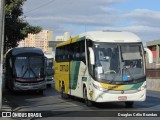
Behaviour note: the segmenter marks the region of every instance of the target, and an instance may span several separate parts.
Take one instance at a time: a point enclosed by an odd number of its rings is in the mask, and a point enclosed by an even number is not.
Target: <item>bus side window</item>
[[[56,49],[56,57],[55,58],[57,59],[54,59],[58,62],[62,61],[61,60],[61,48],[59,47],[57,48]]]
[[[75,50],[74,48],[75,55],[74,53],[75,59],[75,61],[81,61],[85,63],[83,64],[86,64],[85,57],[85,41],[80,41],[74,44],[75,48],[74,46]]]
[[[71,46],[71,51],[73,51],[72,54],[72,61],[80,61],[78,60],[79,58],[79,45],[76,43],[72,43]]]
[[[76,48],[75,46],[76,57],[76,61],[81,61],[79,60],[80,56],[80,44],[78,43],[75,44]]]
[[[77,61],[81,61],[85,63],[83,64],[86,64],[85,55],[85,45],[84,43],[86,42],[82,41],[80,41],[78,42],[69,44],[69,45],[62,46],[57,48],[56,57],[56,61],[61,62]]]
[[[65,55],[64,61],[67,62],[69,61],[69,49],[70,49],[68,45],[64,46],[64,57]]]
[[[85,56],[85,52],[81,53],[81,59],[84,63],[85,65],[86,63]]]
[[[80,48],[81,57],[81,61],[85,62],[83,63],[86,64],[85,53],[85,41],[81,41]]]
[[[72,43],[70,46],[70,51],[71,61],[75,61],[76,57],[75,52],[74,48],[75,50],[74,46],[75,48],[75,43]]]

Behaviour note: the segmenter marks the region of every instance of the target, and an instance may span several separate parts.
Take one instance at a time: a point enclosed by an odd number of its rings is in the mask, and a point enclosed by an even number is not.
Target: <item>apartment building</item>
[[[52,48],[49,48],[49,41],[52,41],[53,37],[53,32],[49,30],[42,30],[42,31],[36,34],[28,34],[28,35],[24,40],[20,41],[19,46],[20,47],[35,47],[39,48],[43,50],[43,52],[51,53],[52,52]]]

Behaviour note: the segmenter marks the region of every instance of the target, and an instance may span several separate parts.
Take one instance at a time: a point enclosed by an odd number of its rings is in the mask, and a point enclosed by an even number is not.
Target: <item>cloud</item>
[[[111,12],[104,9],[99,9],[101,8],[108,7],[112,4],[118,3],[122,1],[123,0],[51,0],[50,3],[46,2],[46,0],[40,0],[42,1],[36,0],[27,0],[26,4],[24,4],[24,14],[27,15],[32,15],[37,16],[37,14],[45,15],[47,15],[45,14],[54,16],[61,15],[89,15],[89,16],[93,14],[102,14],[106,13],[110,14]],[[48,3],[47,6],[45,3]],[[41,8],[37,7],[40,6],[41,6]],[[43,5],[44,4],[44,7]],[[36,9],[37,8],[39,9]]]
[[[60,23],[77,24],[84,24],[97,26],[98,25],[109,25],[116,24],[114,23],[118,20],[113,16],[114,17],[100,15],[88,16],[89,17],[76,15],[74,16],[53,16],[37,17],[28,17],[27,20],[32,21],[45,21],[49,20],[47,21],[51,20],[58,23],[58,22]]]
[[[113,8],[113,5],[121,3],[122,4],[126,1],[124,0],[52,0],[48,1],[44,0],[27,0],[27,1],[24,6],[24,14],[26,17],[27,15],[26,20],[33,25],[37,25],[41,26],[45,29],[49,29],[54,31],[54,36],[58,34],[59,35],[63,35],[65,31],[72,33],[79,33],[83,31],[84,31],[84,26],[87,25],[87,30],[94,30],[99,29],[97,30],[111,29],[128,31],[133,32],[140,36],[140,38],[144,41],[146,41],[160,38],[160,21],[160,12],[147,9],[134,9],[131,11],[123,11],[123,9],[119,9],[114,6]],[[39,6],[43,6],[41,7],[39,9]]]
[[[45,29],[47,29],[47,25],[49,30],[51,27],[54,31],[60,33],[60,29],[63,32],[69,30],[71,30],[68,32],[74,31],[69,28],[67,28],[67,23],[69,26],[73,25],[77,26],[78,25],[82,26],[82,25],[86,24],[90,26],[109,26],[113,25],[117,22],[118,22],[117,18],[115,17],[118,12],[116,9],[112,8],[111,9],[111,5],[124,1],[122,0],[73,0],[54,0],[48,1],[44,0],[38,1],[40,0],[27,0],[27,1],[24,5],[24,15],[26,16],[26,20],[33,25],[37,25],[41,26]],[[44,4],[48,2],[48,5]],[[43,6],[40,9],[39,6]]]
[[[123,17],[127,19],[131,19],[132,20],[132,24],[142,25],[153,26],[160,26],[160,12],[150,10],[146,9],[136,9],[131,12],[123,15]]]
[[[34,9],[33,8],[33,13],[27,13],[27,6],[31,4],[27,4],[24,8],[24,14],[29,17],[26,17],[28,21],[45,20],[52,20],[57,21],[60,23],[67,23],[80,24],[84,24],[85,21],[86,23],[91,25],[94,24],[94,25],[99,24],[97,25],[103,24],[101,25],[108,24],[106,25],[113,24],[113,21],[116,22],[116,20],[113,14],[117,14],[117,11],[114,9],[106,6],[110,6],[110,4],[118,3],[117,2],[117,0],[67,0],[67,3],[66,0],[56,0],[50,4],[52,4],[53,5],[49,5],[47,9],[39,9],[39,11],[34,11]],[[33,2],[32,4],[34,4]],[[28,14],[25,14],[26,13]]]
[[[127,31],[132,32],[138,35],[144,43],[151,40],[155,40],[160,38],[160,31],[159,27],[144,26],[142,25],[127,25],[129,26],[118,27],[112,28],[114,27],[106,27],[100,28],[102,27],[97,28],[97,30],[114,30],[123,31]]]

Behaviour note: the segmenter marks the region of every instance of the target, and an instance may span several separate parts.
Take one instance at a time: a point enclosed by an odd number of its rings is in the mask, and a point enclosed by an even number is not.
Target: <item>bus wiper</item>
[[[114,81],[117,75],[120,74],[120,70],[119,69],[118,73],[119,74],[114,75],[113,79],[108,83],[110,84]]]
[[[110,84],[116,79],[114,78],[118,75],[114,75],[113,79],[108,83]]]
[[[34,72],[32,68],[30,68],[30,69],[34,75],[34,76],[38,78],[38,77],[35,72]]]
[[[25,78],[24,77],[28,70],[28,68],[27,68],[24,73],[21,77],[21,78]]]

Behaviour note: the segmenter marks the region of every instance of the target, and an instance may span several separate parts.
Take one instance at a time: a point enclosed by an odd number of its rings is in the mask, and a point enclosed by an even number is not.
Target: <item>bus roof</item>
[[[28,54],[29,53],[33,53],[41,55],[44,55],[43,51],[39,48],[31,47],[15,47],[17,48],[13,48],[8,51],[8,54],[10,51],[11,55],[15,56],[20,54],[27,53]]]
[[[136,35],[134,33],[122,31],[95,31],[91,32],[87,32],[80,35],[80,37],[86,36],[86,39],[90,39],[94,41],[101,42],[140,42],[140,38]]]
[[[82,38],[84,38],[83,40],[85,39],[89,39],[93,41],[100,42],[110,42],[115,43],[113,42],[118,43],[126,43],[133,42],[131,43],[136,42],[141,42],[140,38],[136,35],[134,33],[123,31],[111,31],[105,30],[107,31],[96,31],[86,32],[72,38],[72,40],[69,40],[64,42],[57,45],[57,47],[59,46],[63,46],[63,45],[72,43],[78,41],[82,40]]]

